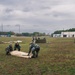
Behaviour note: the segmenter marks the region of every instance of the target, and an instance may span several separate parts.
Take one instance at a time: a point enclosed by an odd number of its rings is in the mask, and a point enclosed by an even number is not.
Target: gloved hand
[[[26,56],[29,56],[29,52],[28,55]]]

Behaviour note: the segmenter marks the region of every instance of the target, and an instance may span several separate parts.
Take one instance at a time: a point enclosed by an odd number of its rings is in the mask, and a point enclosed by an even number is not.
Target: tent
[[[27,52],[17,51],[11,51],[10,54],[14,56],[26,58],[31,58],[32,56],[32,54],[29,55],[29,57]]]

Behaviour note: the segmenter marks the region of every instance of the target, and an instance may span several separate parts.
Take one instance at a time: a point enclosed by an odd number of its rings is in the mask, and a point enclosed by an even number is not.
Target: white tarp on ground
[[[10,52],[11,55],[19,57],[27,58],[31,58],[32,56],[32,55],[31,53],[28,57],[28,53],[20,51],[14,51]]]
[[[21,43],[23,41],[20,40],[14,41],[16,44],[16,42]]]

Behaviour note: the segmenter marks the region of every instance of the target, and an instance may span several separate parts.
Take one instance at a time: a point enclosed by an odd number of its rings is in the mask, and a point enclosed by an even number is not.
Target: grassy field
[[[5,48],[9,45],[7,44],[0,44],[0,75],[75,75],[75,47],[74,38],[54,38],[46,37],[47,41],[47,43],[43,44],[41,43],[39,44],[41,48],[39,55],[39,57],[38,58],[28,59],[21,58],[13,56],[6,56],[5,53]],[[28,52],[29,47],[29,43],[30,43],[32,38],[28,37],[14,37],[16,38],[12,37],[14,38],[8,37],[3,37],[1,38],[0,36],[0,42],[3,41],[7,42],[10,41],[22,40],[24,42],[20,43],[21,47],[21,51],[23,51]],[[13,45],[14,47],[14,42]]]

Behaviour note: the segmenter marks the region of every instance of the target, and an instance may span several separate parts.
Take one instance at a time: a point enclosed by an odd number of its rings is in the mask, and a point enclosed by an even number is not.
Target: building
[[[61,32],[61,34],[53,34],[53,37],[75,37],[75,32]]]
[[[53,34],[53,37],[61,37],[61,34]]]
[[[75,37],[75,32],[61,32],[61,37]]]

